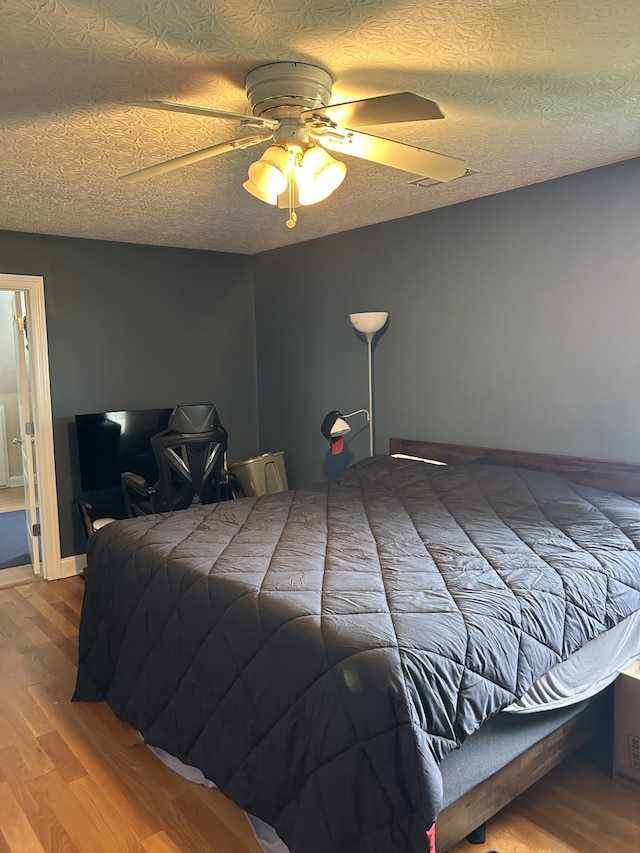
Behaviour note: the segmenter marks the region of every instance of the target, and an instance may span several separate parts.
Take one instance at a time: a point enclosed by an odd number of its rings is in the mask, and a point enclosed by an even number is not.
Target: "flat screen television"
[[[152,482],[157,478],[158,474],[150,439],[167,427],[172,408],[166,408],[82,414],[75,415],[79,458],[81,486],[84,493],[121,487],[121,474],[125,471],[133,472]]]

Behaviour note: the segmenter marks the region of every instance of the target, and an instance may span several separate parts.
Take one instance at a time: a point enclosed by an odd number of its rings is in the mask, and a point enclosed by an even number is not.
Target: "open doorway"
[[[13,532],[22,530],[28,551],[21,551],[22,556],[29,555],[28,563],[0,568],[0,587],[14,579],[17,583],[40,572],[47,580],[62,576],[53,442],[48,355],[44,298],[44,283],[41,277],[6,275],[0,274],[0,323],[3,344],[0,348],[0,378],[0,523],[14,521]],[[3,556],[0,544],[0,566],[12,560]],[[8,355],[8,347],[15,347],[15,359],[11,360]],[[22,318],[17,329],[14,314]]]
[[[35,572],[28,547],[26,507],[21,451],[18,375],[14,337],[13,291],[1,290],[0,295],[0,568],[2,581],[27,578]]]

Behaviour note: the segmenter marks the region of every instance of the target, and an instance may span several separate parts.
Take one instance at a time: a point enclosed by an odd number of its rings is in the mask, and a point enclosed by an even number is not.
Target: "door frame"
[[[0,290],[23,291],[26,295],[29,336],[34,430],[36,438],[35,453],[38,484],[38,501],[40,512],[42,561],[41,565],[42,577],[50,581],[67,575],[62,569],[60,538],[51,399],[46,314],[43,277],[39,276],[7,274],[0,273]]]

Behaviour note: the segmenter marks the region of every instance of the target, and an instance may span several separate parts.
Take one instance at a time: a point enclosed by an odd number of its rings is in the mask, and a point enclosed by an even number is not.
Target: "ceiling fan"
[[[135,106],[237,121],[248,131],[247,135],[185,154],[122,176],[121,181],[132,182],[152,177],[225,153],[250,147],[272,139],[273,143],[249,169],[249,178],[242,186],[262,201],[289,209],[288,227],[294,227],[297,221],[296,206],[315,203],[329,196],[342,182],[346,173],[346,164],[331,157],[328,151],[341,153],[444,182],[465,175],[466,163],[462,160],[403,143],[364,133],[352,129],[374,125],[440,119],[444,117],[436,103],[410,92],[396,93],[329,106],[333,79],[324,68],[305,63],[285,61],[261,66],[248,73],[244,84],[253,115],[248,115],[159,100],[135,102]]]

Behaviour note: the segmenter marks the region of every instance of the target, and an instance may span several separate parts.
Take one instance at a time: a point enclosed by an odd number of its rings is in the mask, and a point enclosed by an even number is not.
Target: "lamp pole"
[[[374,456],[374,430],[373,407],[373,392],[372,369],[372,344],[374,333],[368,331],[365,335],[367,341],[368,355],[368,398],[369,420],[369,455]]]
[[[368,389],[369,421],[369,455],[373,457],[374,451],[374,432],[373,399],[372,354],[372,344],[375,334],[383,328],[388,319],[388,312],[364,312],[350,314],[350,320],[352,324],[365,338],[367,342],[368,354]]]

